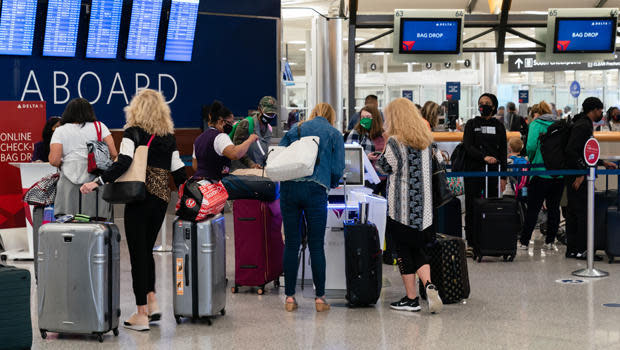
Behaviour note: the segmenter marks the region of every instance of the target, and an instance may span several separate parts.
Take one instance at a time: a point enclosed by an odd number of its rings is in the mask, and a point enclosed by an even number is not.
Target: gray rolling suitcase
[[[120,313],[120,233],[116,224],[99,222],[88,223],[50,223],[42,226],[39,230],[38,265],[38,322],[41,335],[44,340],[49,332],[80,334],[92,334],[97,336],[99,342],[103,342],[103,334],[112,330],[117,337]]]
[[[225,315],[226,293],[227,284],[226,275],[226,257],[225,218],[221,214],[200,223],[178,219],[174,222],[173,245],[173,279],[173,303],[174,315],[177,323],[181,323],[182,317],[188,317],[194,320],[204,317],[211,326],[211,317],[218,314]]]

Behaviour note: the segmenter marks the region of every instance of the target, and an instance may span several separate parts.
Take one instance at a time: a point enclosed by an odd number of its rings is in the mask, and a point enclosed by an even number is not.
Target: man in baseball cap
[[[234,144],[238,145],[244,142],[252,133],[256,134],[259,138],[255,143],[251,145],[246,155],[238,161],[233,161],[231,170],[242,168],[259,168],[264,166],[272,134],[272,125],[277,125],[277,119],[278,107],[277,100],[271,96],[265,96],[260,99],[257,110],[248,117],[239,122],[235,129],[232,139]]]

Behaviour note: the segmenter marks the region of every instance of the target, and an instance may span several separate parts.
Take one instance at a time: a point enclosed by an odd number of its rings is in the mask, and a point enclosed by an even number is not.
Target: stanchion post
[[[572,274],[579,277],[588,277],[592,278],[599,277],[605,277],[609,275],[608,272],[600,270],[594,268],[594,256],[595,252],[594,247],[594,235],[595,201],[594,199],[595,193],[596,166],[590,166],[587,181],[587,189],[588,193],[587,204],[587,268],[574,271]]]

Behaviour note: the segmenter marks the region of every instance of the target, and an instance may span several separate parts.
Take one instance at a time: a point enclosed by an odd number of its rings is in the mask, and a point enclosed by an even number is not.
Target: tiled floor
[[[310,294],[299,298],[300,310],[287,314],[283,308],[283,289],[268,288],[266,295],[260,296],[250,291],[232,295],[228,290],[226,316],[215,319],[212,326],[201,323],[176,325],[172,312],[171,257],[169,253],[156,253],[158,294],[164,317],[145,334],[122,329],[118,338],[109,333],[101,345],[92,337],[48,335],[43,341],[37,332],[36,299],[32,299],[34,339],[33,349],[62,349],[120,348],[161,349],[385,349],[620,349],[620,308],[604,307],[604,303],[620,303],[620,264],[597,263],[597,266],[610,272],[610,277],[578,284],[559,284],[556,280],[573,278],[570,272],[584,266],[584,262],[564,259],[563,248],[555,252],[541,252],[541,242],[537,240],[529,252],[519,251],[516,262],[508,263],[489,258],[481,263],[469,262],[471,297],[463,304],[447,305],[440,315],[431,315],[424,311],[417,313],[396,312],[389,309],[389,303],[404,296],[404,291],[396,267],[384,266],[385,287],[377,307],[362,309],[347,309],[343,300],[332,300],[333,310],[323,314],[316,314]],[[125,242],[122,242],[121,297],[123,319],[134,311],[129,261]],[[227,274],[230,280],[234,280],[234,248],[232,233],[232,217],[228,216]],[[32,263],[23,262],[15,264],[32,269]]]

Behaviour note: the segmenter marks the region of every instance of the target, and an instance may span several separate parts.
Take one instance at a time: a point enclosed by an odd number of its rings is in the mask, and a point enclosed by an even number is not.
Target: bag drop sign
[[[598,162],[600,154],[600,146],[598,141],[594,138],[590,138],[586,143],[584,147],[584,158],[588,166],[595,166]]]

